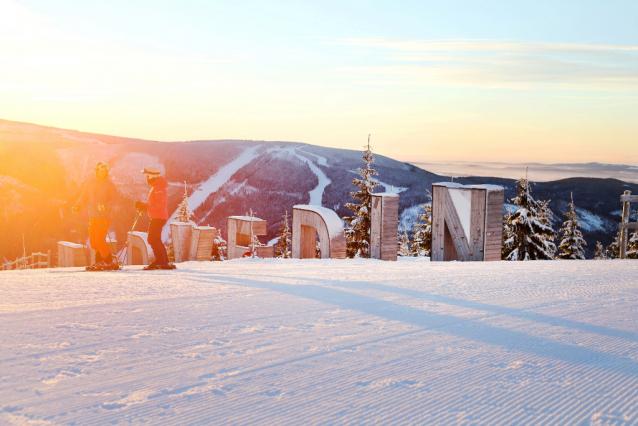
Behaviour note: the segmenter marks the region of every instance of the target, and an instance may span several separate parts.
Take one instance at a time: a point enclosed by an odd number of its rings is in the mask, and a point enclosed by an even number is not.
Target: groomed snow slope
[[[432,263],[416,259],[392,263],[360,260],[244,260],[180,264],[177,271],[144,272],[132,269],[111,273],[48,273],[44,271],[0,272],[0,424],[86,425],[137,424],[304,424],[630,425],[638,422],[638,261],[579,261],[464,263]]]

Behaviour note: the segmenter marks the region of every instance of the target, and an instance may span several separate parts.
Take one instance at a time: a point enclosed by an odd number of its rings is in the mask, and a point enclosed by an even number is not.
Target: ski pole
[[[77,213],[74,213],[76,216],[81,243],[83,247],[83,251],[85,255],[87,266],[90,266],[90,263],[89,258],[87,254],[86,247],[84,243],[83,233],[82,232],[82,228],[79,217]]]
[[[135,231],[134,230],[138,221],[141,216],[142,212],[138,210],[137,213],[136,218],[134,222],[131,230],[127,235],[127,239],[124,247],[117,259],[118,264],[122,261],[123,263],[123,258],[120,261],[120,257],[123,257],[124,252],[126,251],[124,250],[128,251],[128,247],[130,239],[131,233]]]

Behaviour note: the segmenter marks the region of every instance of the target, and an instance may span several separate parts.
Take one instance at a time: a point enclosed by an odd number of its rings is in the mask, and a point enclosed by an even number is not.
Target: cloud
[[[360,60],[374,61],[374,65],[364,64],[340,69],[353,75],[360,84],[393,84],[489,87],[516,89],[529,89],[543,87],[571,90],[638,90],[638,46],[555,43],[521,43],[486,40],[400,40],[378,39],[343,39],[329,41],[325,43],[355,49]],[[362,48],[366,52],[362,57]]]

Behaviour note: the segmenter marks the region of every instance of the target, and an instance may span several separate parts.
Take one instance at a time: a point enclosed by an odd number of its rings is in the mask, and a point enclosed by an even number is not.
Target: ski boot
[[[155,260],[148,265],[142,268],[142,270],[146,271],[158,269]]]
[[[174,262],[169,262],[169,263],[162,265],[156,265],[156,269],[161,270],[172,270],[176,269],[176,266],[172,263]]]
[[[97,271],[102,270],[103,264],[104,264],[104,260],[99,252],[96,252],[95,257],[95,262],[91,265],[84,268],[88,271]]]

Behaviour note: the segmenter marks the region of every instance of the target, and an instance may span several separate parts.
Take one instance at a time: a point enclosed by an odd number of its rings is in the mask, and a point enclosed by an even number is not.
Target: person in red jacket
[[[166,180],[162,177],[159,169],[155,167],[150,167],[143,170],[147,182],[152,188],[148,197],[148,204],[138,201],[134,204],[138,211],[146,211],[150,219],[148,234],[148,242],[152,248],[155,255],[155,261],[143,269],[145,270],[162,269],[175,269],[174,265],[168,261],[168,256],[164,245],[161,238],[162,230],[168,219],[167,202],[167,190],[168,184]]]
[[[87,181],[78,201],[72,208],[73,213],[76,214],[80,211],[83,205],[88,205],[89,223],[89,236],[91,248],[96,251],[96,256],[95,263],[87,268],[90,270],[115,269],[119,268],[113,258],[110,246],[106,241],[111,222],[111,212],[118,199],[118,192],[116,187],[113,182],[109,179],[109,165],[104,162],[97,162],[95,166],[95,177]]]

